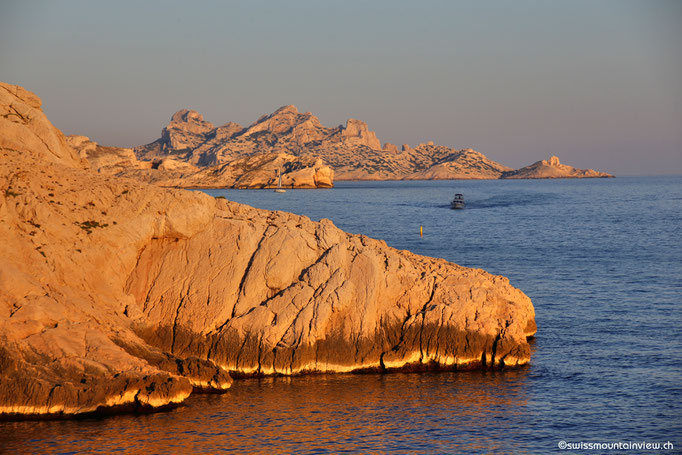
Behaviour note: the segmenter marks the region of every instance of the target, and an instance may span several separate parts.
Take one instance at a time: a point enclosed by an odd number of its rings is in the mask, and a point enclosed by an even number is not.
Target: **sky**
[[[556,155],[566,164],[624,175],[682,174],[682,1],[645,0],[387,1],[151,1],[0,1],[0,81],[21,85],[42,97],[44,110],[51,122],[67,134],[83,134],[104,145],[135,146],[156,140],[174,112],[183,108],[195,109],[216,126],[231,121],[246,125],[284,105],[293,104],[302,112],[311,111],[325,126],[336,126],[351,118],[363,119],[383,142],[415,145],[430,140],[456,149],[470,147],[503,164],[517,168]]]

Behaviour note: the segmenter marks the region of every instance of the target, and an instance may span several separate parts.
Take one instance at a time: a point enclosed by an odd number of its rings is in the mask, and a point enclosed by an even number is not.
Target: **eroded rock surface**
[[[14,86],[0,84],[0,381],[0,415],[70,415],[114,409],[158,408],[183,401],[193,390],[224,390],[231,384],[230,374],[238,376],[344,371],[518,366],[531,360],[527,337],[536,332],[532,301],[503,277],[391,248],[381,241],[345,233],[328,221],[314,222],[302,216],[258,210],[196,192],[166,189],[85,169],[80,158],[43,114],[36,96]]]
[[[128,282],[128,290],[142,306],[144,324],[137,332],[150,343],[179,355],[206,356],[234,374],[292,374],[308,372],[343,372],[356,370],[417,369],[433,366],[446,367],[515,366],[529,362],[530,352],[525,338],[535,332],[533,309],[529,299],[504,278],[386,247],[384,242],[342,232],[326,220],[315,224],[306,218],[279,212],[260,212],[227,203],[224,221],[192,238],[175,242],[155,241],[144,250]],[[185,274],[181,283],[173,279],[179,272]],[[217,244],[209,242],[216,237],[223,240]]]

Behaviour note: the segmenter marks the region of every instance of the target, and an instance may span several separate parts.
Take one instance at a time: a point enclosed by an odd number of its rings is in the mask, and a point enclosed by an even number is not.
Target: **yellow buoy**
[[[423,237],[423,226],[420,226],[420,237]]]

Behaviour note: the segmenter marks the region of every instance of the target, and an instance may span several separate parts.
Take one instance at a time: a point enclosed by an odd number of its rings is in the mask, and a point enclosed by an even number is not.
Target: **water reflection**
[[[238,380],[226,395],[198,395],[190,398],[186,406],[167,413],[74,421],[0,423],[6,449],[30,453],[53,453],[79,451],[90,453],[108,453],[118,451],[157,453],[261,453],[274,452],[297,453],[390,452],[421,451],[483,453],[524,453],[528,444],[526,407],[527,399],[526,379],[530,369],[512,371],[371,375],[327,375],[287,378]]]

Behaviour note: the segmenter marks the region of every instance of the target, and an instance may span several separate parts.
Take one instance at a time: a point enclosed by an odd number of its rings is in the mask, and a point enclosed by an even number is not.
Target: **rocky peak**
[[[276,135],[280,135],[291,131],[293,134],[293,139],[301,144],[321,137],[317,130],[322,127],[318,119],[309,112],[301,114],[295,106],[291,105],[287,105],[279,108],[271,114],[262,117],[248,128],[243,136],[248,136],[262,132],[268,132]]]
[[[299,112],[297,108],[293,105],[287,105],[281,107],[275,111],[272,115],[273,117],[278,115],[293,114],[298,114]]]
[[[556,166],[560,164],[561,164],[558,157],[554,156],[553,156],[549,158],[548,164],[551,166]]]
[[[344,138],[345,143],[355,145],[364,145],[377,150],[381,150],[381,144],[373,131],[369,131],[367,124],[365,122],[355,119],[348,119],[345,128],[341,129],[341,134]]]
[[[384,142],[383,150],[393,153],[398,153],[398,149],[396,145],[388,142],[386,142],[385,144]]]
[[[306,113],[301,116],[303,120],[291,129],[291,136],[292,140],[301,145],[303,145],[309,142],[322,139],[325,135],[324,131],[325,129],[320,123],[318,119],[310,113]]]
[[[211,138],[219,139],[230,139],[245,129],[240,125],[234,122],[229,122],[216,128],[211,135]]]
[[[161,140],[164,150],[171,150],[176,151],[189,150],[201,144],[206,140],[206,136],[210,131],[214,130],[214,125],[204,120],[202,115],[194,110],[182,109],[173,114],[170,124],[162,130]]]
[[[0,87],[8,92],[19,101],[25,104],[30,107],[37,109],[41,108],[42,102],[40,98],[35,94],[27,90],[20,86],[0,82]]]
[[[187,109],[183,109],[176,112],[171,118],[171,123],[164,129],[169,129],[174,128],[192,132],[201,133],[203,134],[215,128],[214,125],[209,122],[205,121],[202,115],[196,111]]]
[[[295,124],[299,114],[297,108],[292,105],[288,105],[279,108],[271,114],[262,116],[248,128],[244,135],[249,136],[255,133],[266,131],[277,134],[288,130]]]

